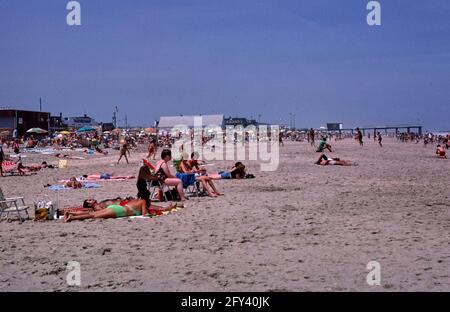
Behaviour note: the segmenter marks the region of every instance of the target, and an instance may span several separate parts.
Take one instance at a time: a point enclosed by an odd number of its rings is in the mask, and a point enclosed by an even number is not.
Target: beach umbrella
[[[72,133],[68,131],[67,131],[60,131],[59,134],[66,135],[68,135]]]
[[[28,133],[43,134],[48,133],[48,131],[40,128],[32,128],[26,131]]]
[[[92,127],[86,126],[84,127],[83,127],[77,130],[77,132],[87,132],[96,131],[96,129]]]

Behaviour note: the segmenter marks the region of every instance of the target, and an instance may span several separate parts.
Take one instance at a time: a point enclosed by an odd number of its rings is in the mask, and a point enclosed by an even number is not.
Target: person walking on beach
[[[125,158],[128,165],[129,163],[127,156],[127,152],[129,157],[130,156],[131,157],[129,148],[127,143],[124,143],[121,148],[120,151],[120,156],[117,163],[118,165],[122,157],[126,157]]]
[[[315,133],[313,128],[311,128],[308,133],[308,136],[311,146],[315,146]]]
[[[356,138],[358,141],[361,147],[362,145],[363,147],[363,137],[362,133],[359,128],[360,127],[356,128],[357,134],[356,133]]]
[[[155,159],[157,151],[157,146],[156,139],[152,139],[149,144],[148,148],[148,152],[147,159],[150,159],[153,155],[153,160]]]
[[[0,176],[3,177],[3,174],[2,163],[4,159],[3,144],[1,140],[0,141]]]
[[[382,145],[382,137],[380,133],[381,132],[377,132],[378,143],[380,147],[384,147]]]

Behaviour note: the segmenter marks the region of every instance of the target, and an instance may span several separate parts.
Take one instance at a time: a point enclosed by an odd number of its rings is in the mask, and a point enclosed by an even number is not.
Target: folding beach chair
[[[6,219],[8,222],[9,218],[9,214],[12,213],[16,213],[19,218],[20,222],[24,221],[20,214],[20,211],[25,211],[27,216],[27,219],[30,219],[28,212],[29,206],[26,206],[23,197],[19,197],[5,198],[1,188],[0,189],[0,220],[2,219],[4,214],[6,214]]]
[[[147,187],[150,192],[150,199],[153,200],[154,200],[154,195],[155,195],[157,191],[162,193],[161,194],[165,201],[169,201],[165,192],[165,188],[167,188],[169,190],[171,189],[166,185],[162,183],[159,181],[150,181],[148,182],[147,183]],[[158,199],[160,202],[162,198],[158,198]]]
[[[193,196],[199,197],[201,193],[200,189],[199,188],[199,181],[196,180],[195,175],[194,173],[184,173],[176,172],[176,177],[183,181],[183,187],[186,194],[195,195]]]

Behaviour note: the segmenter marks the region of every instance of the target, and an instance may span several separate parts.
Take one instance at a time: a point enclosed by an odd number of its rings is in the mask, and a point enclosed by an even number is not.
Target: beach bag
[[[173,189],[166,191],[165,194],[168,201],[175,201],[179,199],[178,196],[178,194],[176,190],[174,189]]]
[[[35,216],[34,220],[37,221],[41,221],[52,220],[57,219],[57,211],[55,206],[48,196],[43,197],[45,198],[39,199],[37,200],[34,205],[35,209]]]
[[[64,159],[60,159],[58,164],[58,168],[61,169],[67,168],[68,164],[68,160]]]

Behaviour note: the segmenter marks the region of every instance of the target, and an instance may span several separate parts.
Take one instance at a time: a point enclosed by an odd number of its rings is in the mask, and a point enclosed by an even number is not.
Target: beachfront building
[[[20,110],[9,108],[0,108],[0,131],[10,131],[11,135],[16,128],[17,132],[17,135],[20,136],[24,135],[28,129],[33,128],[39,128],[49,131],[50,116],[49,112],[34,111]]]
[[[92,118],[84,114],[84,116],[78,117],[66,117],[64,118],[64,122],[69,128],[74,129],[78,129],[84,127],[95,127],[99,126],[99,123],[97,122]]]
[[[225,126],[234,126],[232,127],[239,126],[246,127],[250,125],[257,126],[258,126],[258,122],[257,121],[253,119],[249,119],[240,117],[230,117],[224,119]]]
[[[176,126],[185,126],[190,129],[194,128],[194,117],[201,118],[202,127],[213,126],[218,126],[224,128],[225,123],[224,122],[224,116],[219,114],[217,115],[208,115],[186,116],[182,115],[178,116],[164,116],[160,117],[158,124],[158,130],[161,132],[168,132]]]
[[[59,116],[50,116],[50,125],[49,130],[52,132],[63,131],[68,129],[68,125],[64,123],[64,119],[62,115],[62,113],[61,112]]]

